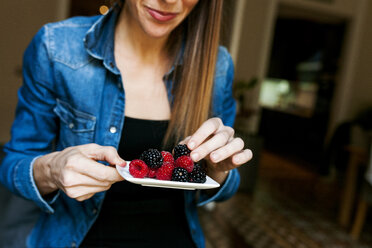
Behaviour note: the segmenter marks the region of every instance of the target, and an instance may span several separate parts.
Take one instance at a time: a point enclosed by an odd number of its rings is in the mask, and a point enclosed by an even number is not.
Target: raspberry
[[[136,160],[132,160],[129,165],[129,171],[132,176],[136,178],[143,178],[146,176],[147,176],[149,169],[145,162],[139,159],[134,159]]]
[[[171,180],[172,176],[172,173],[175,167],[174,167],[173,163],[166,162],[168,163],[164,163],[157,171],[156,174],[156,178],[160,180]]]
[[[195,167],[193,171],[189,174],[189,182],[198,183],[205,183],[206,181],[206,172],[202,169],[198,168],[200,167]]]
[[[171,153],[167,151],[162,151],[161,153],[163,157],[163,163],[170,162],[170,163],[174,163],[174,159]]]
[[[149,171],[147,177],[151,178],[155,178],[156,176],[157,169],[155,169],[149,168]]]
[[[175,166],[177,167],[181,167],[186,169],[189,173],[193,171],[194,166],[194,162],[192,160],[189,156],[182,156],[177,159],[176,158]]]
[[[148,149],[148,150],[143,152],[141,155],[140,159],[144,161],[150,169],[151,168],[156,169],[163,165],[163,157],[161,153],[156,149]]]
[[[192,152],[188,149],[187,145],[182,144],[178,144],[180,145],[175,146],[173,150],[174,155],[174,159],[177,160],[177,158],[178,158],[185,155],[188,155]]]
[[[176,167],[173,171],[171,179],[172,181],[187,182],[188,182],[188,173],[186,169],[180,167]]]

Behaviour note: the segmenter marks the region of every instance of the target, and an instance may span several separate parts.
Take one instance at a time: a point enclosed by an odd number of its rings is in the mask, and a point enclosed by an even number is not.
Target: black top
[[[107,193],[100,214],[85,238],[81,246],[84,247],[163,247],[195,247],[191,238],[185,215],[183,190],[151,187],[147,187],[125,181],[114,183]],[[150,148],[155,148],[162,151],[162,142],[169,121],[161,121],[145,120],[125,117],[125,122],[121,139],[118,151],[120,156],[127,161],[139,158],[142,152]]]

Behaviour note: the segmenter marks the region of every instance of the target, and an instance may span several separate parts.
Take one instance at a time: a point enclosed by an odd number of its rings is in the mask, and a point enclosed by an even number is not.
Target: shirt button
[[[111,127],[110,128],[110,133],[114,134],[115,133],[117,132],[117,128],[113,126]]]
[[[111,61],[110,64],[109,64],[111,68],[114,68],[114,65]]]
[[[69,126],[70,129],[74,128],[74,124],[72,123],[70,123]]]
[[[96,215],[94,214],[96,214],[98,210],[95,208],[92,210],[92,214]]]
[[[71,245],[71,247],[77,247],[75,242],[72,242]]]

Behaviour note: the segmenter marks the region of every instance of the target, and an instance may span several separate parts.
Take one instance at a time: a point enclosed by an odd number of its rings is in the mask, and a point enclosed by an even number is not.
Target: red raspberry
[[[189,156],[184,155],[176,159],[175,163],[175,167],[181,167],[187,170],[189,173],[193,171],[194,166],[194,162],[192,160]]]
[[[157,171],[156,174],[156,178],[160,180],[171,180],[172,174],[174,168],[174,164],[172,163],[166,162],[168,163],[164,163]]]
[[[129,171],[132,176],[136,178],[143,178],[147,176],[149,170],[147,164],[146,166],[145,162],[139,159],[134,159],[136,160],[132,160],[129,165]]]
[[[149,171],[147,177],[151,178],[155,178],[156,177],[156,173],[158,169],[155,169],[149,168]]]
[[[161,153],[163,157],[163,163],[169,162],[173,164],[174,164],[174,159],[171,153],[167,151],[162,151]]]

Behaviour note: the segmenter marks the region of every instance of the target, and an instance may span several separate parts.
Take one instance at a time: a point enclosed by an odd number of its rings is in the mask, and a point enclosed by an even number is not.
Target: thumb
[[[97,160],[105,161],[112,165],[118,165],[122,167],[126,166],[126,161],[121,158],[114,147],[110,146],[102,146],[95,144],[89,144],[87,145],[82,145],[80,148],[81,151],[90,158]]]

